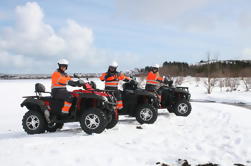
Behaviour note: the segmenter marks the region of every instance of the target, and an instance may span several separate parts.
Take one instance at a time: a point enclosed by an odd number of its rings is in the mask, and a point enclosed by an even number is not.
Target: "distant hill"
[[[0,74],[0,79],[10,80],[11,79],[49,79],[51,78],[51,74]],[[77,73],[81,76],[79,77],[86,78],[92,78],[100,76],[100,74],[98,73]],[[69,74],[72,75],[74,74]]]

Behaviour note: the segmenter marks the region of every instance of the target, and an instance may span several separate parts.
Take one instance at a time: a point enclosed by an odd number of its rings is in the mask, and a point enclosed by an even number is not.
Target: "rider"
[[[117,100],[116,104],[116,108],[119,110],[123,108],[123,104],[121,94],[119,90],[118,89],[118,85],[120,80],[126,81],[127,82],[131,80],[132,79],[126,76],[122,73],[121,72],[117,72],[118,63],[114,61],[112,64],[110,64],[107,72],[102,74],[100,77],[101,82],[102,81],[105,81],[105,90],[114,90],[115,92],[115,96]]]
[[[61,111],[61,112],[63,116],[67,116],[69,114],[69,110],[72,104],[72,101],[73,97],[70,92],[67,91],[66,86],[66,85],[75,86],[79,86],[83,85],[83,81],[82,80],[74,81],[72,79],[65,71],[67,70],[69,62],[65,59],[62,59],[58,61],[58,69],[53,73],[51,77],[52,81],[51,84],[51,88],[52,96],[56,99],[64,100],[64,105]]]
[[[164,83],[168,83],[168,79],[164,77],[161,77],[159,74],[159,67],[161,67],[157,64],[155,64],[155,65],[151,67],[151,69],[148,73],[146,80],[146,84],[145,89],[148,91],[156,91],[158,85],[163,82]]]

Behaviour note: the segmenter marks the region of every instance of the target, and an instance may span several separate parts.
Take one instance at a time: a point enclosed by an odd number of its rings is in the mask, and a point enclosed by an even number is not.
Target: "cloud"
[[[92,30],[91,29],[86,27],[82,27],[74,21],[72,20],[68,20],[67,23],[67,27],[62,28],[60,31],[60,33],[65,42],[65,45],[68,47],[65,49],[65,53],[70,55],[73,57],[78,59],[82,57],[88,56],[87,54],[92,48],[93,43],[94,39]]]
[[[95,67],[99,67],[103,64],[105,64],[113,58],[111,53],[108,54],[106,51],[96,48],[94,44],[94,35],[92,29],[84,26],[82,26],[72,19],[68,19],[65,25],[57,30],[56,30],[50,25],[44,22],[45,16],[43,11],[39,5],[35,2],[27,2],[25,5],[16,7],[15,12],[15,24],[10,27],[5,27],[0,30],[0,67],[1,71],[10,72],[10,64],[12,66],[11,71],[17,71],[21,72],[25,71],[32,72],[48,72],[52,66],[56,66],[57,59],[66,58],[71,62],[72,68],[76,71],[84,70],[84,65],[88,72]],[[40,65],[43,70],[36,70]],[[119,55],[124,55],[123,53]]]
[[[2,51],[1,53],[0,51],[0,60],[1,58],[0,64],[1,66],[6,65],[13,65],[19,68],[21,68],[32,62],[31,60],[26,58],[22,55],[11,55],[7,52]]]
[[[245,29],[250,29],[251,25],[251,13],[249,12],[243,12],[239,15],[239,19],[238,17],[240,27],[244,28]]]
[[[224,20],[228,17],[232,17],[233,13],[229,14],[229,10],[231,5],[227,0],[168,0],[139,0],[135,1],[131,0],[118,0],[116,3],[118,14],[138,22],[150,25],[157,26],[169,27],[177,29],[182,31],[189,32],[197,33],[210,32],[216,29],[220,26],[222,26],[222,23],[229,20]],[[225,14],[226,10],[228,15],[227,17]]]
[[[15,17],[16,25],[13,27],[5,28],[3,34],[3,39],[1,39],[5,42],[5,46],[3,49],[7,50],[14,54],[21,54],[27,56],[35,56],[33,55],[42,56],[53,56],[59,54],[61,50],[65,47],[64,39],[56,34],[53,29],[50,25],[44,23],[44,15],[42,10],[38,4],[34,2],[29,2],[25,5],[16,7],[15,14],[16,12],[16,19]]]
[[[176,19],[178,17],[183,16],[188,12],[199,8],[204,6],[209,3],[209,0],[174,0],[176,1],[170,0],[139,0],[135,1],[131,0],[118,0],[117,2],[117,6],[119,13],[126,15],[132,18],[141,19],[145,21],[160,21],[164,22]]]

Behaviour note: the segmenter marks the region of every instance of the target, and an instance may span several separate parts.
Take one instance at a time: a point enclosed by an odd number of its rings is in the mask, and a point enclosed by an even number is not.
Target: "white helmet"
[[[58,62],[58,65],[67,65],[67,67],[69,63],[68,60],[64,59],[60,59]]]
[[[161,66],[158,64],[156,64],[152,67],[155,68],[159,68]]]
[[[108,66],[111,67],[117,68],[118,67],[118,63],[115,61],[114,61]]]

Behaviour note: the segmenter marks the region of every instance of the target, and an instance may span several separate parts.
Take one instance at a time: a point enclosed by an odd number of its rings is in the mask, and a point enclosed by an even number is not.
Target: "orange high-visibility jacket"
[[[120,80],[126,80],[124,79],[130,80],[132,79],[128,77],[121,73],[117,73],[112,75],[107,78],[106,77],[108,73],[104,73],[100,76],[100,80],[103,81],[105,81],[105,86],[108,87],[117,87]]]
[[[158,85],[160,83],[158,82],[164,81],[164,78],[159,76],[159,75],[158,71],[157,73],[153,73],[152,71],[148,73],[146,80],[146,84],[154,85]]]
[[[51,85],[51,89],[56,88],[66,88],[67,83],[68,85],[69,80],[72,80],[70,76],[69,77],[66,73],[62,73],[57,70],[57,71],[54,72],[51,77],[52,81]]]

